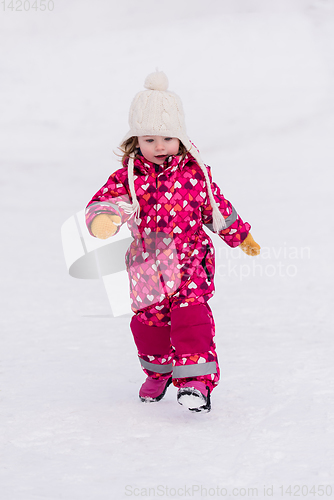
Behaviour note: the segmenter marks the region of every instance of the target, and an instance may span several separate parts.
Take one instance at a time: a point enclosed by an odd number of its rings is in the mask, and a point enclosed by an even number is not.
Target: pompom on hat
[[[199,152],[189,139],[187,135],[183,109],[181,100],[175,93],[168,90],[168,79],[164,72],[155,71],[157,72],[147,75],[144,85],[147,90],[137,93],[131,104],[129,115],[129,121],[130,129],[123,139],[121,145],[130,138],[136,136],[152,136],[175,137],[179,139],[201,168],[205,176],[208,194],[213,211],[213,228],[216,233],[226,227],[224,218],[220,212],[212,193],[211,185],[207,169],[200,156]],[[134,156],[131,154],[128,164],[128,170],[129,186],[132,199],[132,204],[122,203],[122,208],[128,213],[135,213],[138,220],[140,208],[136,195],[134,185]]]

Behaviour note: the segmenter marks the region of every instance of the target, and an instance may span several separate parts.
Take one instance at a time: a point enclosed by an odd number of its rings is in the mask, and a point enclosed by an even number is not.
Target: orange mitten
[[[260,253],[260,248],[261,248],[254,240],[251,234],[249,233],[244,241],[239,245],[242,250],[248,255],[253,256],[259,255]]]
[[[91,224],[91,232],[98,238],[102,239],[106,239],[115,234],[117,230],[117,226],[119,226],[121,222],[121,218],[116,215],[102,214],[98,214],[93,220]]]

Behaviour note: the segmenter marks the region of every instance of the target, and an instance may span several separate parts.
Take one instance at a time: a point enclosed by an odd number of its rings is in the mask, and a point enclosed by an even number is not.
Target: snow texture
[[[0,5],[0,135],[2,239],[1,251],[0,452],[0,500],[51,500],[185,497],[278,498],[333,498],[334,480],[333,254],[334,66],[334,5],[332,0],[168,0],[127,0],[117,1],[55,0],[53,11],[11,10],[7,0]],[[67,275],[60,239],[60,227],[67,218],[82,209],[119,163],[113,152],[128,129],[127,118],[131,100],[142,88],[146,76],[157,68],[168,75],[170,89],[178,93],[184,104],[189,137],[200,149],[204,161],[212,166],[214,178],[245,220],[252,224],[252,234],[262,247],[262,256],[253,259],[215,239],[217,263],[216,294],[211,302],[217,326],[216,338],[222,373],[221,382],[212,395],[211,414],[185,413],[176,401],[176,389],[171,386],[161,403],[142,405],[137,394],[143,379],[129,327],[130,316],[112,317],[102,281],[72,279]]]

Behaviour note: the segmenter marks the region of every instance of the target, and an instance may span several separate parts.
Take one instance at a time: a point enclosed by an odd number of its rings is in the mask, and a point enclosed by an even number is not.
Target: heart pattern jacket
[[[134,181],[136,194],[140,205],[140,214],[138,219],[125,213],[117,203],[121,201],[131,202],[128,180],[127,160],[122,167],[111,175],[104,186],[93,197],[86,209],[86,221],[89,232],[93,218],[103,213],[120,215],[122,223],[127,223],[133,237],[133,241],[125,255],[125,261],[129,279],[132,309],[136,312],[157,304],[167,297],[174,298],[186,286],[189,290],[189,299],[199,293],[212,295],[215,264],[213,243],[204,229],[204,226],[212,231],[212,210],[207,192],[204,174],[194,158],[188,153],[185,157],[171,156],[160,166],[147,161],[143,156],[137,155],[134,164]],[[219,232],[219,236],[231,247],[237,247],[247,236],[251,226],[242,220],[232,205],[223,195],[219,187],[212,181],[211,170],[207,167],[215,200],[225,219],[226,228]]]

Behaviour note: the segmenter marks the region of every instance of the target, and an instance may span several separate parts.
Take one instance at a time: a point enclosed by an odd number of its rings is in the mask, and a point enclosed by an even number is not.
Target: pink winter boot
[[[139,393],[139,398],[144,402],[156,402],[161,400],[164,396],[168,387],[172,382],[172,377],[165,379],[155,379],[148,376],[146,380],[141,387]]]
[[[208,412],[211,410],[210,391],[209,387],[202,382],[194,380],[196,381],[187,382],[183,386],[179,388],[177,395],[177,399],[178,403],[187,407],[190,411],[197,412]]]

